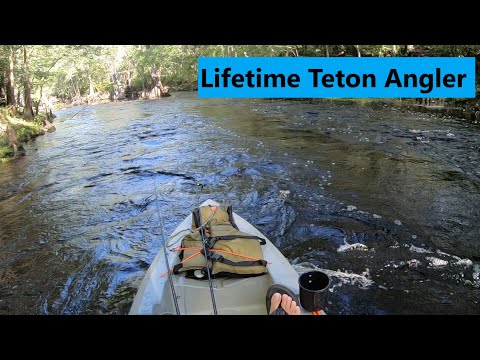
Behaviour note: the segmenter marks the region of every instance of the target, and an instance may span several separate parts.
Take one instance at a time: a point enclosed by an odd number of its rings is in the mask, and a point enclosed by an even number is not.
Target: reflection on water
[[[56,120],[57,131],[39,138],[27,147],[27,156],[0,167],[0,314],[127,314],[142,277],[161,246],[154,191],[156,185],[167,234],[172,231],[194,206],[209,198],[233,204],[234,209],[263,231],[299,269],[317,267],[328,271],[332,277],[332,290],[328,312],[336,314],[403,314],[418,313],[479,314],[480,258],[479,192],[480,176],[479,128],[464,122],[408,113],[389,107],[363,107],[349,102],[328,102],[314,103],[291,100],[221,99],[197,99],[195,93],[182,93],[157,101],[131,101],[63,110]]]

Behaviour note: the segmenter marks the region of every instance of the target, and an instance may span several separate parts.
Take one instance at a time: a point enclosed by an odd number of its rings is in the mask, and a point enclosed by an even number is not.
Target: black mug
[[[323,272],[319,271],[310,271],[301,275],[298,280],[299,286],[299,294],[301,306],[306,310],[312,312],[322,310],[327,303],[328,289],[330,282],[329,276]]]

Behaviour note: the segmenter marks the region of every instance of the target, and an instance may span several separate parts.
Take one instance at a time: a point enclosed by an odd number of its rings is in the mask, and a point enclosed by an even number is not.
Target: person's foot
[[[270,310],[269,314],[272,314],[275,310],[281,306],[285,312],[289,315],[300,315],[301,310],[300,309],[300,308],[292,298],[286,294],[281,295],[280,293],[275,293],[272,295],[271,302]]]

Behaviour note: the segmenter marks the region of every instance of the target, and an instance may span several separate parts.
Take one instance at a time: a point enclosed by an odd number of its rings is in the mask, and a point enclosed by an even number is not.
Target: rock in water
[[[52,132],[57,130],[56,129],[54,125],[50,123],[46,118],[44,121],[45,125],[44,127],[44,131],[48,132]]]

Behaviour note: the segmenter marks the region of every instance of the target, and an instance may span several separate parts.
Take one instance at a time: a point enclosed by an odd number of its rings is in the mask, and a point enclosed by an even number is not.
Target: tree
[[[24,106],[25,119],[38,114],[40,106],[51,107],[56,100],[73,104],[89,103],[107,99],[116,100],[126,98],[154,98],[166,95],[169,88],[175,90],[193,90],[197,88],[198,58],[227,56],[236,57],[283,56],[406,56],[475,56],[480,64],[480,46],[476,45],[310,45],[148,45],[125,46],[71,45],[9,46],[5,45],[0,47],[0,98],[7,97],[7,104],[12,106],[13,111]]]
[[[13,46],[9,45],[8,58],[8,76],[7,99],[7,105],[11,105],[12,109],[12,113],[15,117],[16,113],[16,101],[15,96],[14,73],[14,55]]]
[[[32,120],[34,116],[33,111],[31,93],[31,89],[29,77],[28,59],[27,50],[27,46],[23,44],[24,70],[24,80],[25,84],[24,87],[25,94],[24,99],[25,97],[25,102],[23,118],[26,120]]]
[[[361,57],[360,45],[354,45],[355,49],[356,47],[357,52],[357,56],[360,57]]]
[[[38,115],[40,105],[43,103],[46,107],[45,109],[48,117],[50,116],[49,111],[49,103],[48,99],[50,94],[48,84],[52,82],[52,80],[59,76],[54,69],[56,69],[58,62],[66,56],[67,52],[64,46],[60,45],[51,46],[42,45],[33,47],[29,57],[30,79],[32,90],[32,100],[35,110],[35,116]]]

